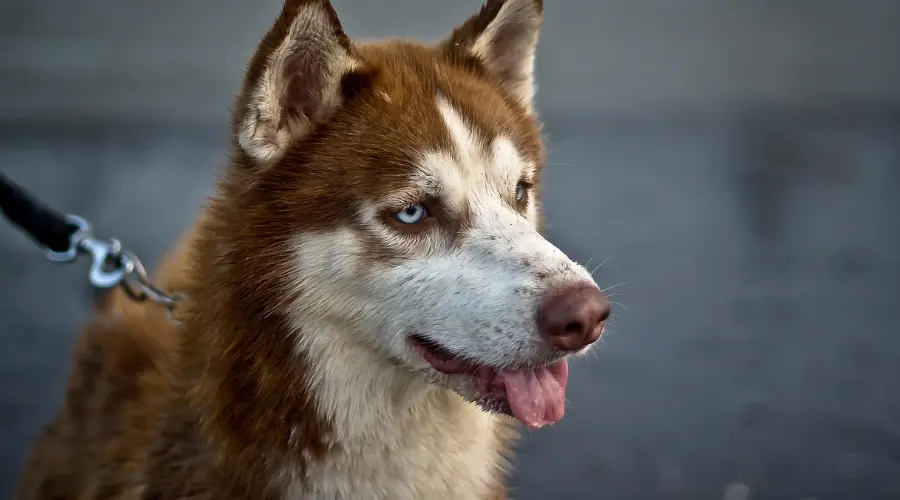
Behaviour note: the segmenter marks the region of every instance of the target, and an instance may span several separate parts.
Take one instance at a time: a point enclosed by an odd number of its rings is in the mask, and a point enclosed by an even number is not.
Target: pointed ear
[[[239,96],[235,111],[234,130],[238,144],[251,158],[264,163],[280,156],[291,142],[308,134],[319,124],[326,120],[345,100],[342,84],[347,76],[362,70],[362,66],[355,57],[352,45],[342,28],[334,10],[327,0],[286,0],[281,14],[262,41],[248,67],[243,91]]]
[[[542,16],[543,0],[487,0],[480,11],[456,29],[446,43],[448,49],[454,51],[463,50],[469,55],[475,57],[496,77],[507,92],[531,112],[535,93],[534,76],[534,62]]]

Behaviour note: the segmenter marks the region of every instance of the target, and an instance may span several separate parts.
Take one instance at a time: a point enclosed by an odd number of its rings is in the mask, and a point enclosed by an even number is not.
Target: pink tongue
[[[562,360],[545,367],[530,369],[501,372],[505,385],[507,400],[511,410],[517,419],[530,428],[536,429],[546,425],[556,423],[563,417],[565,406],[565,393],[568,376],[568,365],[566,360]]]

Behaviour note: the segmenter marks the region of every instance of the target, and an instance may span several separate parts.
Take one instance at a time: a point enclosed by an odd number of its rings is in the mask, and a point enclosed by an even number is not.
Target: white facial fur
[[[489,366],[504,367],[544,363],[558,356],[539,338],[535,320],[536,310],[545,293],[564,285],[594,282],[588,272],[540,235],[536,228],[536,210],[532,205],[524,215],[513,209],[516,185],[531,167],[510,140],[500,135],[488,145],[443,96],[437,96],[436,104],[452,140],[454,151],[422,151],[413,184],[440,197],[448,211],[467,214],[468,222],[452,240],[439,230],[410,235],[388,225],[379,215],[382,206],[366,206],[359,215],[363,228],[390,251],[401,256],[389,264],[360,258],[366,253],[358,230],[340,229],[328,234],[307,235],[297,240],[300,258],[298,274],[309,280],[305,303],[311,304],[308,313],[338,321],[360,333],[371,346],[416,368],[428,368],[408,345],[408,335],[423,335],[450,351]]]

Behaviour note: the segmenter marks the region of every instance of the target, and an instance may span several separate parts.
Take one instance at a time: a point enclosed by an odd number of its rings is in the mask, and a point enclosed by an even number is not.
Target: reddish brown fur
[[[356,200],[364,200],[405,183],[398,165],[410,164],[409,150],[450,141],[432,100],[439,90],[486,136],[509,135],[525,156],[540,164],[543,154],[537,121],[501,92],[498,82],[472,57],[459,48],[496,13],[499,2],[489,2],[480,15],[456,31],[448,44],[427,47],[401,42],[375,46],[354,46],[341,34],[348,50],[364,64],[342,83],[346,104],[309,136],[293,145],[280,160],[262,169],[233,142],[233,161],[206,213],[160,268],[160,285],[186,293],[190,299],[177,309],[185,328],[176,329],[155,305],[135,305],[118,292],[106,304],[101,317],[86,328],[79,340],[64,406],[35,446],[21,479],[17,500],[64,499],[274,498],[281,486],[272,480],[287,458],[301,470],[308,460],[326,460],[333,430],[312,408],[306,386],[308,364],[296,354],[283,313],[293,294],[303,293],[286,286],[289,238],[298,231],[351,225]],[[244,89],[237,99],[234,127],[237,132],[250,88],[261,75],[265,60],[287,29],[286,15],[301,2],[288,2],[282,17],[263,40],[249,66]],[[505,498],[502,478],[498,474],[494,499]],[[516,436],[511,427],[501,430],[510,442]],[[370,259],[387,258],[374,249]]]

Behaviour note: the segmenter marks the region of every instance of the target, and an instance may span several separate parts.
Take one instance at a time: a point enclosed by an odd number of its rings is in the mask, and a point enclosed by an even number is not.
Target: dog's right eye
[[[394,213],[392,217],[398,222],[402,224],[418,224],[427,218],[428,214],[427,208],[421,204],[415,204],[409,206],[398,212]]]

